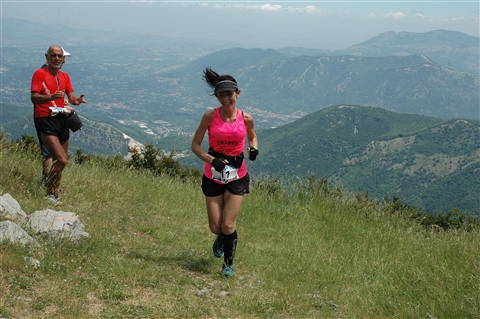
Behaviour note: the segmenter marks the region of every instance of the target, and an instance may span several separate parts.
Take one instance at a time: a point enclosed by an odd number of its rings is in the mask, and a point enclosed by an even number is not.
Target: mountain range
[[[385,32],[368,40],[350,47],[341,51],[344,54],[356,55],[373,57],[394,56],[425,55],[437,63],[459,71],[472,73],[478,75],[479,66],[478,51],[478,37],[473,37],[460,32],[445,30],[435,30],[423,33],[405,32]]]
[[[237,79],[242,90],[239,106],[254,115],[261,142],[261,160],[250,164],[252,173],[295,178],[313,174],[354,191],[368,191],[372,197],[399,196],[409,204],[423,206],[430,211],[456,208],[478,212],[478,125],[479,113],[478,38],[447,30],[439,30],[423,33],[387,32],[346,49],[332,52],[320,49],[293,48],[287,47],[275,49],[241,48],[227,42],[208,43],[196,40],[63,28],[54,38],[43,35],[51,26],[15,19],[2,19],[2,58],[0,69],[2,77],[0,127],[8,138],[15,139],[26,133],[34,135],[31,118],[32,106],[29,99],[29,86],[32,72],[43,64],[45,48],[51,43],[61,43],[72,54],[63,68],[71,75],[76,92],[86,94],[87,104],[77,108],[85,125],[81,132],[72,134],[71,149],[104,155],[126,154],[128,143],[150,143],[166,151],[175,150],[182,162],[194,166],[200,164],[189,151],[191,136],[205,110],[216,105],[201,77],[203,68],[210,66],[222,73],[230,73]]]
[[[210,66],[222,73],[230,73],[236,77],[243,91],[241,103],[243,108],[256,115],[258,128],[276,127],[290,122],[312,112],[332,105],[347,104],[381,107],[396,112],[419,114],[444,118],[460,118],[479,119],[478,38],[452,31],[440,30],[423,33],[385,33],[347,49],[332,52],[304,48],[246,49],[230,46],[229,42],[204,44],[199,40],[172,38],[77,29],[62,27],[55,39],[44,37],[45,31],[51,26],[15,19],[2,19],[2,59],[0,69],[2,77],[2,104],[28,108],[25,113],[30,112],[29,85],[33,71],[43,64],[46,46],[51,43],[63,43],[72,54],[63,69],[71,75],[76,92],[85,93],[88,103],[80,109],[83,115],[99,121],[117,123],[119,128],[126,127],[118,121],[126,119],[137,121],[148,127],[154,134],[147,133],[138,126],[134,129],[145,139],[155,142],[170,131],[167,126],[157,125],[154,121],[166,122],[180,130],[179,135],[193,133],[200,117],[208,107],[214,107],[216,102],[205,92],[209,89],[201,79],[203,68]]]

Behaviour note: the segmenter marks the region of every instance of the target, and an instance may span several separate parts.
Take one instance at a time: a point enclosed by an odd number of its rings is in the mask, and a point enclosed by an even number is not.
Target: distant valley
[[[79,108],[79,112],[90,119],[115,125],[121,130],[127,128],[134,131],[137,138],[145,142],[160,143],[162,138],[171,134],[192,135],[204,110],[217,105],[216,100],[207,94],[208,89],[201,79],[203,68],[210,66],[222,73],[230,73],[236,77],[242,90],[240,106],[255,115],[258,129],[282,126],[313,112],[332,105],[347,104],[379,107],[396,112],[427,115],[445,119],[454,118],[479,119],[478,38],[456,32],[441,30],[422,33],[385,33],[346,49],[333,52],[303,48],[247,49],[232,46],[227,42],[205,44],[196,40],[63,28],[55,40],[46,40],[41,37],[50,26],[15,19],[2,19],[3,31],[2,61],[0,70],[2,77],[2,106],[7,107],[27,108],[23,115],[30,113],[29,86],[33,71],[42,65],[47,44],[53,41],[63,44],[72,54],[63,68],[71,75],[76,92],[86,94],[87,104]],[[2,118],[0,125],[10,122]],[[70,39],[76,39],[75,44],[71,43]]]
[[[63,69],[71,75],[76,93],[86,93],[87,104],[77,108],[85,124],[81,132],[73,134],[70,150],[82,149],[86,153],[126,156],[128,142],[150,143],[167,152],[175,149],[181,162],[188,165],[201,166],[189,150],[191,137],[205,110],[218,105],[201,79],[203,67],[210,66],[222,73],[229,73],[236,77],[242,90],[239,107],[253,114],[261,141],[261,154],[258,162],[250,163],[252,173],[304,178],[311,173],[357,192],[368,191],[371,197],[399,196],[410,204],[422,206],[431,211],[453,207],[478,212],[479,180],[478,176],[479,64],[478,38],[445,29],[423,33],[388,32],[346,49],[333,52],[307,48],[246,49],[224,42],[206,44],[193,40],[63,28],[56,39],[45,39],[42,32],[50,26],[13,19],[3,19],[3,44],[0,70],[2,78],[0,128],[9,139],[18,139],[25,133],[34,135],[29,88],[32,73],[43,64],[45,47],[54,42],[64,45],[73,56],[68,59]]]

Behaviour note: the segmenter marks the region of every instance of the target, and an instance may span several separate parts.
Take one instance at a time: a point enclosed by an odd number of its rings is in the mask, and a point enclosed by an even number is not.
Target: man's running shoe
[[[234,269],[233,265],[228,266],[224,264],[222,268],[222,274],[227,277],[235,275],[234,274]]]
[[[46,198],[48,201],[54,205],[60,205],[63,203],[58,199],[58,195],[52,194],[48,195],[47,194]]]
[[[222,243],[220,243],[220,240],[218,235],[215,241],[214,241],[212,249],[213,249],[213,254],[214,252],[215,257],[220,258],[224,255],[224,247]]]

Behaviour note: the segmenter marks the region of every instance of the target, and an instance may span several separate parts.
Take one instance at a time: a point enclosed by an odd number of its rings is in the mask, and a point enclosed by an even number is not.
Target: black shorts
[[[40,137],[40,133],[43,133],[45,135],[52,135],[58,137],[60,142],[63,142],[69,140],[69,129],[66,117],[64,114],[60,114],[53,117],[48,117],[34,118],[34,121],[37,133],[38,138],[41,144],[43,144]]]
[[[226,184],[219,184],[203,175],[202,180],[202,185],[201,183],[202,190],[205,196],[209,197],[213,197],[218,196],[222,194],[227,190],[231,193],[237,195],[241,195],[249,193],[249,184],[250,180],[248,172],[243,178],[236,180]]]

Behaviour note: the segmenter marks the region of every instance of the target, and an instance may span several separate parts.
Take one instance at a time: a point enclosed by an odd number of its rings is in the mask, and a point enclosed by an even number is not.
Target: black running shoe
[[[215,257],[220,258],[224,255],[224,246],[219,241],[219,237],[218,235],[215,241],[214,241],[212,249],[213,249],[213,254],[214,252]]]

